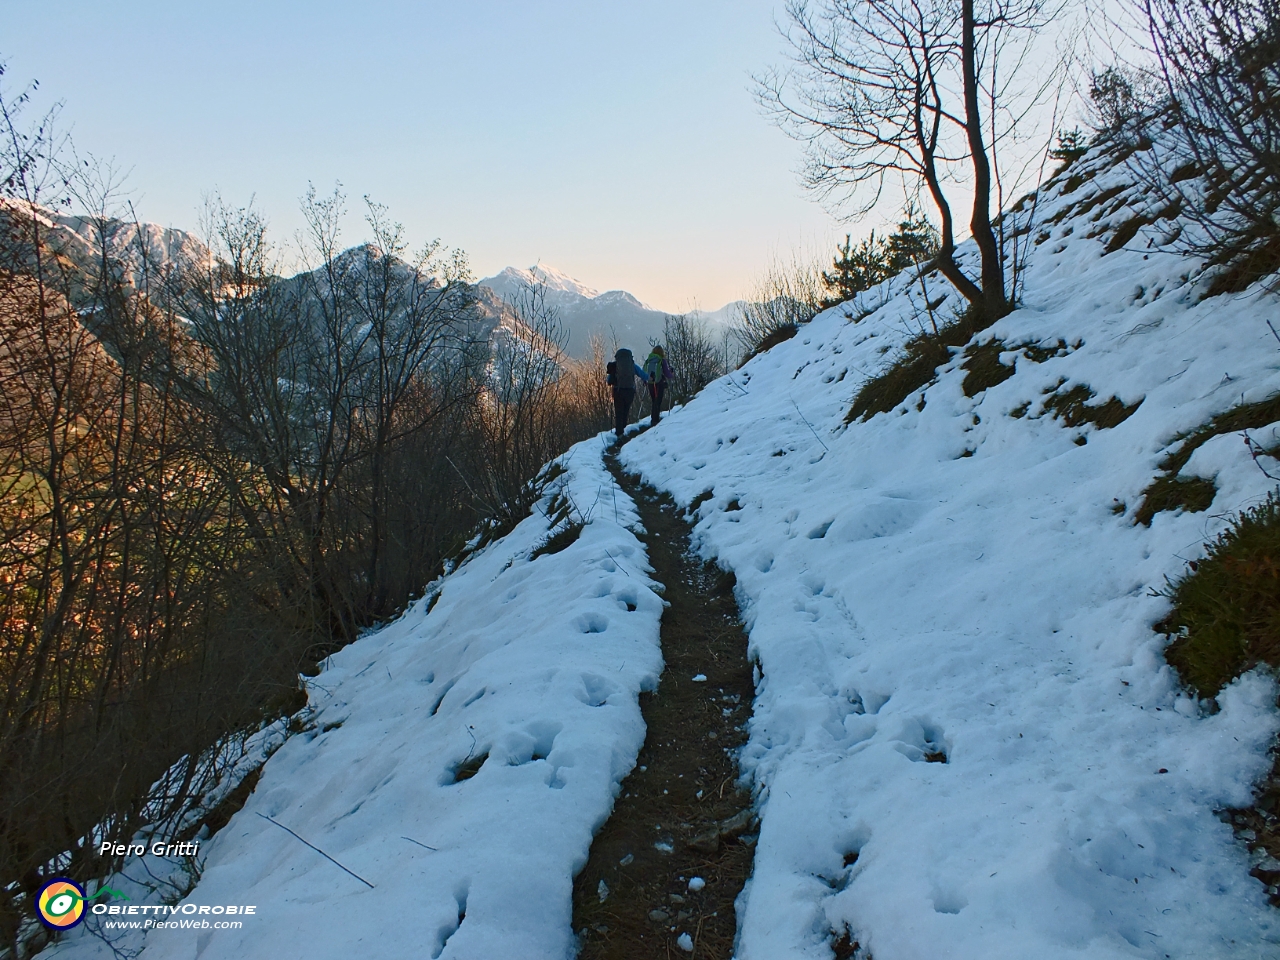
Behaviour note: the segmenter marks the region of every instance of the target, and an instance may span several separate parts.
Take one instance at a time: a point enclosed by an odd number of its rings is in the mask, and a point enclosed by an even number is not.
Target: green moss
[[[1203,696],[1215,696],[1225,684],[1260,662],[1280,667],[1280,500],[1274,492],[1264,503],[1241,514],[1230,528],[1208,546],[1206,559],[1189,564],[1188,572],[1164,592],[1174,601],[1174,609],[1155,629],[1177,637],[1165,653],[1186,684]]]

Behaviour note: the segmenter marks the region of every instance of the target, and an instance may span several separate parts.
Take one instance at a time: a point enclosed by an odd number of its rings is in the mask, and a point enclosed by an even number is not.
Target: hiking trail
[[[756,829],[749,792],[738,785],[737,753],[744,743],[755,689],[734,593],[735,577],[696,557],[689,548],[690,525],[672,499],[622,471],[613,449],[604,456],[607,467],[639,509],[653,577],[663,584],[667,607],[661,619],[661,645],[665,664],[657,693],[640,695],[647,735],[634,769],[624,781],[610,817],[594,838],[587,864],[574,881],[574,929],[580,941],[580,960],[689,957],[699,960],[727,960],[732,956],[736,931],[735,901],[751,871]]]

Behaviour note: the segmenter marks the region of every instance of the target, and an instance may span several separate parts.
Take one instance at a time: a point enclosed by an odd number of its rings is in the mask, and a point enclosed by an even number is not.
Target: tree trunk
[[[940,215],[941,224],[939,249],[933,260],[933,264],[969,303],[980,303],[983,298],[982,290],[961,270],[954,258],[955,245],[951,211],[930,157],[926,165],[926,183]]]
[[[970,225],[972,235],[980,251],[981,261],[982,322],[987,325],[1010,311],[1004,287],[1004,272],[1000,249],[993,232],[989,211],[992,175],[983,140],[979,107],[979,93],[976,72],[976,53],[974,0],[962,0],[962,47],[965,124],[974,173],[974,201]]]

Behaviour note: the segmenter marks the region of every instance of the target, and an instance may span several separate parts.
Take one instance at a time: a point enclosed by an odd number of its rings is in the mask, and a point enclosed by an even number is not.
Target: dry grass
[[[1165,655],[1186,683],[1204,696],[1215,696],[1228,681],[1260,662],[1280,667],[1280,496],[1272,494],[1264,503],[1242,513],[1228,530],[1207,546],[1206,557],[1189,565],[1188,572],[1166,590],[1175,608],[1156,628],[1176,637]]]
[[[1160,465],[1161,474],[1143,492],[1143,500],[1135,515],[1136,521],[1148,526],[1156,513],[1172,509],[1207,509],[1212,495],[1207,503],[1204,498],[1209,492],[1208,481],[1195,482],[1192,478],[1180,478],[1179,474],[1199,447],[1216,436],[1261,428],[1280,420],[1280,393],[1262,401],[1239,405],[1214,418],[1208,423],[1182,438],[1176,449],[1164,458]]]

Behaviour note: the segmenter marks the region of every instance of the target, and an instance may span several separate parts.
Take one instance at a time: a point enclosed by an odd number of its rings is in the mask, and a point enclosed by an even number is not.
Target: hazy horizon
[[[73,0],[59,17],[57,50],[96,52],[51,59],[47,17],[37,5],[10,10],[0,51],[9,95],[38,80],[31,116],[58,101],[79,151],[112,160],[127,173],[126,191],[142,219],[193,231],[203,196],[215,191],[234,206],[253,202],[268,217],[276,243],[287,243],[301,225],[297,201],[311,182],[323,194],[340,181],[349,197],[346,243],[363,240],[362,194],[387,205],[415,244],[437,237],[468,252],[476,278],[490,276],[509,266],[550,265],[599,290],[623,289],[662,310],[715,309],[744,295],[770,260],[801,248],[820,255],[846,232],[863,233],[875,223],[842,225],[805,194],[795,177],[800,148],[762,116],[750,93],[750,74],[784,58],[771,0],[701,2],[695,9],[666,0],[639,8],[574,2],[467,5],[382,3],[359,10],[332,3],[280,7],[240,3],[181,10],[146,0],[108,7]]]

